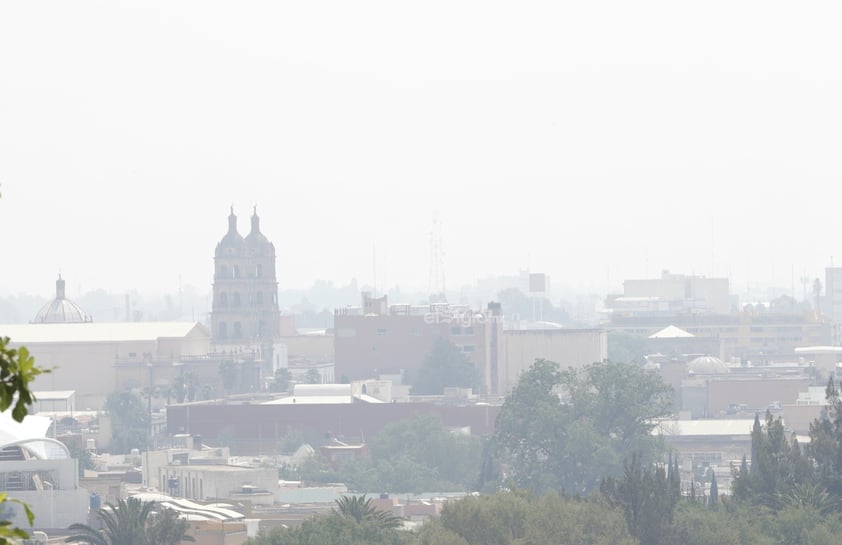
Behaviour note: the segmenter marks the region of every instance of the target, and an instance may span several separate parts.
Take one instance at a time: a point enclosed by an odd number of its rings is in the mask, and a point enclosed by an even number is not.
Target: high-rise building
[[[271,350],[272,343],[280,336],[280,315],[278,303],[274,245],[260,232],[259,219],[255,207],[251,220],[251,231],[244,238],[237,231],[237,219],[232,206],[228,221],[228,231],[216,246],[214,262],[213,300],[211,318],[212,342],[217,345],[232,345]]]

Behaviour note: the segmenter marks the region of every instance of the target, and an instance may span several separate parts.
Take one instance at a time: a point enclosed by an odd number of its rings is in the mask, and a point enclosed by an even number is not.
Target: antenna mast
[[[430,235],[430,266],[428,290],[431,303],[442,302],[446,302],[445,290],[446,292],[444,262],[444,254],[441,223],[438,212],[434,212],[432,222],[432,227]]]

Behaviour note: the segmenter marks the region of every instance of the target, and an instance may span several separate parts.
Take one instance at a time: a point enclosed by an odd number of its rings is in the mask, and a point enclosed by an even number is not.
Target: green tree
[[[117,453],[129,453],[133,447],[143,451],[148,446],[150,438],[149,433],[150,416],[145,405],[139,396],[129,390],[110,394],[106,402],[106,409],[112,418],[112,438],[111,451]]]
[[[375,521],[365,520],[358,522],[351,517],[346,517],[334,512],[326,515],[318,515],[311,517],[295,528],[275,528],[269,532],[246,541],[246,545],[322,545],[331,544],[354,545],[411,545],[416,543],[414,536],[408,532],[389,528],[384,528]]]
[[[828,382],[826,392],[827,405],[818,419],[811,423],[809,434],[811,439],[808,451],[815,465],[816,478],[834,497],[842,499],[842,399],[840,399],[840,393],[831,377]]]
[[[446,503],[441,513],[440,520],[443,527],[460,536],[470,545],[513,545],[526,536],[527,516],[529,509],[529,501],[523,494],[511,492],[503,492],[488,496],[468,496],[459,500]]]
[[[709,496],[708,500],[708,504],[710,508],[715,509],[718,507],[719,499],[718,490],[718,486],[715,473],[712,472],[711,482]]]
[[[552,493],[533,501],[527,514],[525,534],[517,545],[543,545],[551,543],[586,543],[590,545],[637,545],[635,538],[630,534],[622,511],[611,508],[595,500],[567,498]]]
[[[155,502],[144,502],[135,498],[129,498],[124,500],[119,500],[117,505],[108,504],[96,513],[103,526],[102,530],[98,530],[90,526],[79,523],[72,524],[69,529],[74,533],[64,540],[69,543],[84,543],[90,545],[159,545],[149,541],[147,527]]]
[[[607,337],[607,354],[610,361],[626,363],[634,363],[640,365],[644,364],[646,359],[647,351],[646,345],[647,341],[646,337],[629,333],[617,331],[609,331]]]
[[[656,420],[669,414],[671,405],[670,388],[663,383],[658,375],[633,365],[607,362],[593,364],[578,370],[560,371],[557,364],[539,359],[521,378],[504,403],[496,420],[495,441],[501,458],[516,486],[537,490],[562,490],[576,494],[586,493],[597,487],[603,476],[618,475],[623,471],[623,460],[637,453],[647,463],[655,459],[662,445],[651,433]]]
[[[762,508],[754,507],[744,509],[735,504],[729,504],[728,509],[711,510],[699,502],[683,501],[676,506],[671,529],[672,535],[672,543],[684,545],[741,545],[745,544],[760,545],[772,545],[776,543],[774,537],[764,532],[771,525],[767,515]]]
[[[149,545],[179,545],[182,541],[194,542],[195,538],[187,533],[190,527],[189,521],[180,517],[175,510],[164,507],[157,512],[152,514],[147,525],[146,535]]]
[[[781,418],[775,418],[767,411],[764,424],[760,424],[760,418],[757,414],[752,433],[752,454],[751,467],[747,469],[741,465],[740,471],[735,471],[732,487],[733,497],[739,501],[775,506],[779,497],[786,496],[796,485],[812,483],[814,473],[812,461],[801,454],[801,449],[796,440],[788,441]]]
[[[280,368],[275,372],[274,379],[270,386],[270,390],[274,392],[288,392],[291,378],[291,374],[288,368]]]
[[[678,500],[673,493],[665,469],[661,466],[642,465],[639,456],[633,456],[630,462],[626,463],[623,476],[619,478],[608,477],[601,482],[600,487],[601,494],[611,507],[618,508],[624,512],[629,532],[645,545],[657,545],[669,543],[674,510]]]
[[[305,382],[308,384],[319,384],[322,382],[321,375],[317,369],[309,369],[305,375]]]
[[[431,519],[423,524],[419,531],[419,539],[420,545],[469,545],[466,540],[455,532],[447,529],[443,527],[439,519]]]
[[[429,395],[442,395],[445,387],[471,388],[477,393],[480,388],[480,375],[479,371],[459,348],[446,338],[438,338],[435,343],[430,353],[423,362],[412,385],[412,394]]]

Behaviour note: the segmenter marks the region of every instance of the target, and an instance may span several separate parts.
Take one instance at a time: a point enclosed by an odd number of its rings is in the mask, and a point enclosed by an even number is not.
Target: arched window
[[[224,322],[220,322],[218,325],[218,337],[223,339],[226,338],[228,334],[227,329],[227,324]]]
[[[228,267],[225,265],[220,265],[218,269],[218,276],[219,278],[224,279],[228,277]]]
[[[257,264],[255,268],[255,277],[259,278],[262,277],[262,266],[261,264]]]
[[[266,327],[265,322],[264,320],[260,320],[258,324],[258,338],[264,338],[266,333]]]
[[[233,338],[238,339],[242,337],[242,327],[240,322],[235,322],[234,325]]]
[[[235,292],[233,295],[233,299],[232,306],[236,307],[240,307],[241,301],[239,292]]]
[[[223,292],[219,294],[219,307],[220,307],[224,308],[228,306],[228,302],[227,293]]]
[[[236,264],[233,268],[233,278],[239,278],[240,274],[239,273],[239,268]]]

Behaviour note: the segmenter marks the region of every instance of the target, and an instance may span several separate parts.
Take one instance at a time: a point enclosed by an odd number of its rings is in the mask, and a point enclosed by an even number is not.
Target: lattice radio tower
[[[430,261],[429,284],[428,289],[431,303],[439,303],[446,302],[446,297],[445,293],[446,287],[445,282],[444,255],[441,223],[438,212],[433,213],[432,228],[430,234]]]

